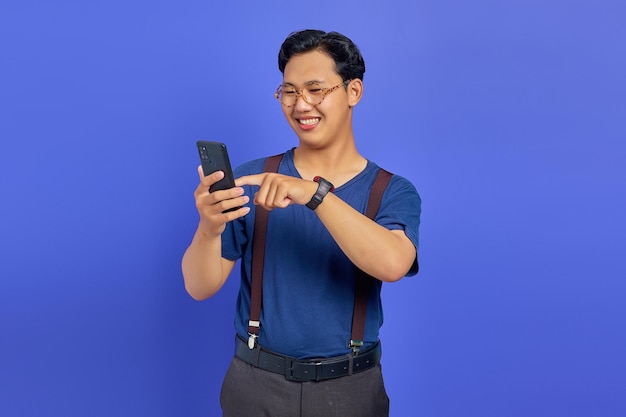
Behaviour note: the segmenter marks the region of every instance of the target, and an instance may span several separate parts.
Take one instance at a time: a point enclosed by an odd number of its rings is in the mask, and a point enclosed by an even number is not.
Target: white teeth
[[[319,122],[320,119],[318,118],[312,118],[310,119],[300,119],[299,122],[304,125],[312,125],[318,122]]]

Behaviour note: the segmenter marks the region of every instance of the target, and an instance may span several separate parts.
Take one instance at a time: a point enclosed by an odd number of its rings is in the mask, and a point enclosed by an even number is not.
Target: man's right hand
[[[210,186],[223,178],[224,174],[222,171],[217,171],[205,177],[200,165],[197,170],[201,181],[194,193],[197,209],[200,216],[198,231],[208,237],[215,237],[221,235],[225,228],[226,223],[246,215],[251,209],[243,206],[249,201],[249,197],[244,195],[244,189],[241,187],[236,187],[229,189],[216,191],[212,193],[208,191]],[[223,213],[223,211],[242,206],[237,210]]]

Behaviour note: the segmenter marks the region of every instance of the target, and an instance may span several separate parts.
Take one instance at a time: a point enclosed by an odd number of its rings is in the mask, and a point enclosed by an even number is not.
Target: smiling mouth
[[[303,125],[310,126],[317,124],[321,119],[319,118],[310,118],[306,119],[297,119],[299,123]]]

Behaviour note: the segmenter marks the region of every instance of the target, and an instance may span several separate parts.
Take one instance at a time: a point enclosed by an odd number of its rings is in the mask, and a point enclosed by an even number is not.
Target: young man
[[[208,193],[209,187],[224,176],[220,171],[204,178],[199,167],[200,183],[195,192],[196,204],[200,217],[199,226],[181,262],[186,289],[193,298],[200,300],[210,297],[222,287],[237,259],[241,259],[241,282],[236,311],[236,353],[223,383],[221,401],[224,416],[388,416],[389,403],[381,375],[378,333],[382,320],[380,293],[382,282],[394,282],[416,273],[420,198],[414,187],[404,178],[394,175],[386,187],[373,221],[364,214],[379,167],[357,152],[352,126],[352,112],[363,96],[364,61],[356,45],[340,33],[307,30],[291,34],[284,42],[279,53],[279,66],[284,78],[275,95],[288,122],[298,136],[298,145],[283,155],[276,172],[264,172],[266,158],[248,162],[235,170],[236,186],[232,189]],[[255,216],[261,218],[263,210],[269,211],[264,248],[262,275],[262,307],[259,318],[251,318],[251,304],[255,304],[251,280],[254,261]],[[365,297],[363,340],[354,340],[355,290],[358,267],[372,283]]]

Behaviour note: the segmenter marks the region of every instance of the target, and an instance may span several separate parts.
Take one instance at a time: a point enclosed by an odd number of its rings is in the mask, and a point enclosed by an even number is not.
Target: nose
[[[307,102],[304,98],[305,97],[303,92],[299,92],[297,96],[293,108],[297,110],[298,111],[310,110],[313,106]]]

